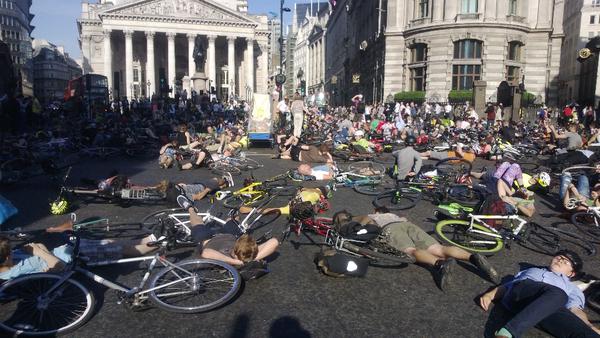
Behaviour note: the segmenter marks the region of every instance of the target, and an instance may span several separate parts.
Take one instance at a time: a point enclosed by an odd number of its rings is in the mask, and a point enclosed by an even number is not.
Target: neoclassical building
[[[520,82],[523,78],[526,89],[548,104],[557,104],[558,98],[559,70],[563,40],[563,14],[565,6],[572,1],[555,0],[387,0],[387,24],[385,34],[385,71],[384,94],[415,90],[426,91],[426,98],[444,101],[451,90],[470,90],[477,79],[487,81],[486,92],[488,99],[494,100],[499,83],[504,80]]]
[[[169,92],[172,97],[175,91],[185,90],[189,93],[193,87],[198,92],[212,88],[221,99],[233,95],[246,99],[253,93],[267,93],[269,29],[266,16],[252,16],[247,13],[247,0],[111,0],[101,0],[98,4],[82,2],[82,14],[78,21],[84,73],[94,73],[106,75],[112,96],[131,98]]]

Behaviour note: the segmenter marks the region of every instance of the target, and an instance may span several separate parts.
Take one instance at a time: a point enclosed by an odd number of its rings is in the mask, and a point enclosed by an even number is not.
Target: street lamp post
[[[291,12],[291,9],[289,8],[284,7],[285,0],[280,0],[280,34],[279,43],[280,51],[279,49],[280,59],[280,68],[279,72],[280,78],[281,80],[283,73],[283,51],[284,47],[283,42],[284,44],[283,33],[283,13],[286,12]],[[279,92],[279,100],[280,102],[283,98],[283,83],[280,83],[281,87],[280,91]]]
[[[146,84],[147,86],[147,98],[151,98],[150,88],[151,84],[152,83],[148,80]]]

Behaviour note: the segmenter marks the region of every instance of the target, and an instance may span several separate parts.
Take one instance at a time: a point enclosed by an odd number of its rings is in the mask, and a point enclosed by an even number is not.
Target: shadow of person
[[[269,332],[269,338],[308,338],[312,335],[300,325],[302,324],[296,318],[289,316],[284,316],[275,320],[271,325]]]

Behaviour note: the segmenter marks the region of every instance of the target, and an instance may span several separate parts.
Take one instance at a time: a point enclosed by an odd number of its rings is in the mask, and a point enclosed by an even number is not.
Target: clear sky
[[[31,24],[36,27],[32,33],[32,37],[46,40],[57,45],[63,45],[70,56],[76,59],[80,58],[80,52],[78,42],[78,34],[76,20],[79,16],[81,11],[81,0],[34,0],[30,11],[36,16]],[[275,0],[249,0],[249,12],[252,13],[268,14],[270,12],[279,12],[279,1]],[[292,9],[295,2],[301,3],[310,2],[309,0],[286,0],[285,6]],[[283,16],[287,23],[291,18],[291,13],[288,13]],[[94,0],[89,0],[89,2],[97,2]]]

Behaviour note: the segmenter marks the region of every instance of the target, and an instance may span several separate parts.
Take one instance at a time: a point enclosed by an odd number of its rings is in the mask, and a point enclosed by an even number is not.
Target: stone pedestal
[[[206,74],[202,72],[197,72],[192,76],[190,84],[199,94],[202,90],[204,93],[208,92],[207,87],[208,76],[206,76]]]
[[[484,113],[486,108],[486,85],[487,85],[486,81],[474,81],[473,96],[473,105],[475,110],[481,118],[486,118]]]

